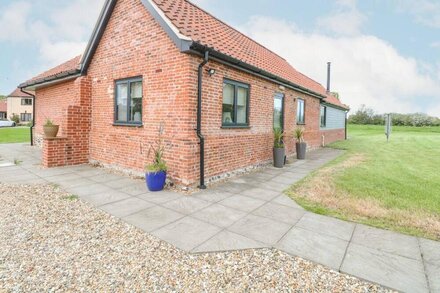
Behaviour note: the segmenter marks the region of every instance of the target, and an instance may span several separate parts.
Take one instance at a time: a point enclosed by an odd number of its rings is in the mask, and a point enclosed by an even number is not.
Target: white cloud
[[[398,11],[407,13],[413,16],[416,22],[421,24],[427,26],[435,28],[440,28],[440,1],[436,0],[395,0],[397,5],[397,9]]]
[[[340,92],[343,102],[348,104],[354,109],[358,108],[361,104],[365,104],[380,112],[427,112],[429,106],[418,102],[418,97],[433,97],[433,104],[440,104],[440,79],[434,75],[423,72],[423,68],[415,59],[402,56],[395,48],[385,41],[374,36],[364,35],[331,37],[320,33],[307,34],[297,29],[293,23],[260,16],[256,16],[239,29],[284,57],[298,70],[324,84],[326,80],[326,61],[332,61],[332,90]],[[434,110],[438,113],[430,113],[440,116],[440,109]]]
[[[91,1],[87,0],[79,0],[65,1],[66,5],[60,5],[60,3],[52,0],[41,0],[37,3],[29,0],[14,2],[0,11],[0,41],[5,41],[9,43],[31,43],[38,47],[39,56],[37,56],[38,63],[42,64],[41,70],[51,67],[82,53],[90,35],[104,1],[100,0]]]
[[[363,25],[367,19],[365,15],[363,14],[357,9],[355,0],[337,0],[336,3],[336,8],[329,16],[321,18],[317,21],[318,27],[324,30],[329,31],[335,33],[339,35],[356,35],[360,33]]]
[[[430,47],[435,48],[440,48],[440,41],[435,41],[437,42],[432,42],[430,45]]]
[[[28,32],[26,26],[26,20],[30,12],[31,4],[27,2],[23,1],[12,2],[12,3],[0,12],[0,41],[7,41],[14,40],[18,41],[23,40],[28,38]]]

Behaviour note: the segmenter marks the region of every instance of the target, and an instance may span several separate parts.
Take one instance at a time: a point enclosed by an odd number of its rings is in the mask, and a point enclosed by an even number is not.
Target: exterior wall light
[[[207,70],[209,75],[209,76],[213,76],[216,72],[216,70],[212,68],[211,68]]]

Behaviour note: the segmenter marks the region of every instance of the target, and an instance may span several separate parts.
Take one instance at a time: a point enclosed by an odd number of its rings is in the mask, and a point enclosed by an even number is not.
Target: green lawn
[[[383,126],[367,126],[349,125],[349,140],[333,143],[330,147],[347,150],[345,154],[292,187],[287,193],[307,209],[320,213],[379,227],[391,229],[410,234],[423,236],[440,240],[440,127],[423,128],[401,127],[393,127],[390,143],[386,142]]]
[[[30,132],[29,127],[7,127],[3,128],[0,128],[0,143],[10,143],[29,142],[30,140]]]

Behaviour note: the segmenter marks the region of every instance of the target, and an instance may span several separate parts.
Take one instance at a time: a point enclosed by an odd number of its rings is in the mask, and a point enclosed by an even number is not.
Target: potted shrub
[[[59,125],[55,125],[50,119],[46,119],[46,121],[44,125],[43,126],[43,130],[46,138],[54,138],[56,137],[59,130]]]
[[[274,167],[281,168],[284,166],[285,158],[285,148],[283,140],[283,131],[279,128],[275,128],[274,131],[274,146],[273,151],[274,163]]]
[[[296,147],[297,159],[305,159],[306,155],[307,144],[306,143],[304,140],[304,128],[300,127],[299,127],[295,129],[294,134],[294,135],[296,139]]]
[[[152,149],[153,153],[153,162],[146,165],[146,182],[147,186],[150,191],[160,191],[164,188],[166,180],[166,174],[167,168],[166,163],[163,158],[164,148],[162,144],[160,136],[156,147],[150,145],[149,155]]]

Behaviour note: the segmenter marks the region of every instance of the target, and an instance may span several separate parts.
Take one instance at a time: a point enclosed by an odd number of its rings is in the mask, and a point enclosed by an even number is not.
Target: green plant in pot
[[[43,126],[43,130],[46,138],[54,138],[57,136],[59,129],[59,125],[54,124],[52,120],[48,119],[46,119],[46,121],[44,125]]]
[[[296,140],[296,147],[297,159],[305,159],[306,155],[307,144],[306,143],[304,140],[304,128],[302,127],[297,127],[294,131],[294,136]]]
[[[274,167],[281,168],[284,166],[285,160],[285,146],[283,140],[283,135],[284,135],[283,131],[279,128],[275,128],[274,131],[274,146],[273,151],[274,163]]]
[[[151,145],[148,153],[148,157],[152,150],[153,154],[153,162],[146,165],[146,182],[147,186],[150,191],[160,191],[164,188],[166,180],[167,165],[163,157],[165,149],[162,143],[161,135],[159,133],[159,138],[155,146]]]

